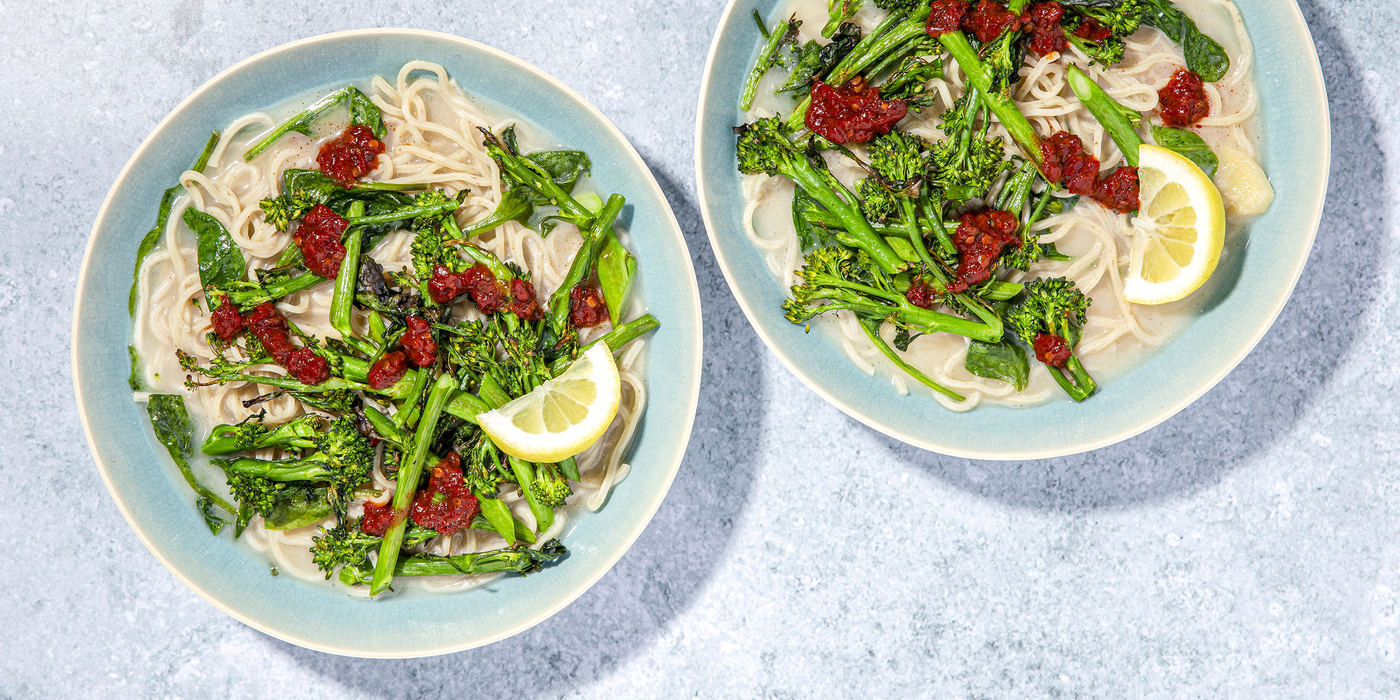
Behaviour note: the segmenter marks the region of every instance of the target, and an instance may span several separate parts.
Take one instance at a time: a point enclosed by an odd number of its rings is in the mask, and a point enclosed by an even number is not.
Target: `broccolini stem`
[[[395,425],[388,416],[371,406],[365,405],[361,408],[367,420],[378,435],[391,444],[402,451],[409,451],[412,446],[412,436]]]
[[[270,461],[252,458],[237,458],[217,460],[218,465],[228,472],[269,479],[273,481],[313,481],[326,479],[334,473],[323,463],[310,459],[287,462]]]
[[[1042,162],[1039,137],[1034,128],[1008,96],[992,91],[991,72],[981,60],[962,31],[952,31],[937,37],[966,74],[969,84],[981,92],[983,101],[1021,147],[1027,157],[1039,166]]]
[[[416,492],[430,443],[435,436],[438,420],[445,404],[457,385],[451,374],[443,374],[437,380],[430,391],[414,439],[412,452],[408,459],[401,467],[396,480],[397,484],[392,502],[395,522],[384,536],[371,583],[371,595],[376,595],[391,585],[407,521],[407,510]]]
[[[762,77],[773,65],[784,40],[788,33],[788,20],[779,20],[767,34],[767,40],[746,80],[745,86],[741,99],[741,110],[746,111],[750,109],[757,93],[758,85]]]
[[[964,401],[965,397],[940,384],[903,360],[885,341],[878,332],[882,322],[878,320],[868,319],[862,319],[860,325],[867,336],[875,347],[900,369],[916,379],[926,386],[959,402]]]
[[[543,550],[503,549],[445,557],[418,554],[405,558],[395,565],[394,576],[456,575],[490,573],[527,573],[536,570],[541,563],[553,561],[564,553],[562,546],[551,547],[547,543]],[[363,572],[352,566],[342,567],[340,578],[342,582],[349,584],[364,583]]]
[[[353,216],[346,217],[349,226],[367,226],[423,217],[430,217],[439,216],[455,210],[459,206],[455,200],[432,205],[399,209],[389,213],[373,216]]]
[[[525,497],[536,522],[535,531],[542,534],[552,526],[554,519],[554,512],[552,508],[542,503],[533,488],[535,468],[534,464],[510,455],[508,461],[515,475],[517,485]]]
[[[1076,65],[1070,64],[1067,70],[1066,79],[1078,99],[1105,129],[1122,152],[1129,165],[1136,167],[1138,163],[1138,149],[1145,142],[1131,124],[1129,114],[1136,114],[1117,102],[1110,96]]]
[[[562,335],[568,328],[570,309],[570,295],[574,287],[584,281],[591,273],[597,253],[605,237],[604,233],[611,228],[625,203],[625,198],[618,194],[612,194],[584,234],[583,244],[577,252],[565,277],[559,286],[550,297],[549,322],[556,335]]]
[[[332,302],[329,313],[329,321],[332,327],[340,332],[342,338],[348,342],[352,339],[351,317],[360,261],[360,253],[365,229],[356,227],[345,242],[345,254],[336,278]]]
[[[507,543],[507,547],[513,547],[516,541],[515,534],[515,520],[509,508],[495,494],[475,493],[482,514],[492,524],[492,530],[500,534]]]
[[[237,305],[241,312],[246,313],[262,303],[279,299],[299,291],[306,290],[327,278],[307,272],[298,276],[277,282],[258,289],[228,292],[228,297],[230,301]]]
[[[566,192],[553,179],[551,175],[540,166],[529,159],[516,155],[496,136],[489,129],[477,127],[485,138],[485,142],[493,157],[499,160],[504,171],[512,177],[528,186],[546,198],[582,228],[592,221],[594,214]]]
[[[805,192],[837,217],[841,225],[851,235],[853,245],[863,250],[888,274],[892,274],[903,268],[905,263],[891,247],[877,234],[856,206],[843,199],[836,193],[802,154],[795,153],[790,157],[783,159],[780,168],[780,173],[792,180]]]
[[[351,106],[352,124],[358,124],[370,127],[378,138],[384,138],[384,128],[379,111],[360,90],[352,86],[347,86],[326,96],[298,114],[285,121],[251,146],[243,155],[244,161],[250,161],[288,132],[295,131],[310,135],[311,125],[318,116],[332,107],[343,102],[349,102]]]
[[[930,8],[927,4],[923,4],[906,16],[899,13],[894,13],[862,39],[831,71],[825,82],[834,85],[844,84],[864,69],[903,45],[906,41],[923,33]],[[796,131],[805,125],[805,116],[811,104],[810,94],[798,104],[786,123],[790,130]],[[892,22],[899,22],[887,30]]]

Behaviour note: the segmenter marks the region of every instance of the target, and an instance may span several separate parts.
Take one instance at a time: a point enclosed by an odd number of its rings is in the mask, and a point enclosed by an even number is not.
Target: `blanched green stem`
[[[332,327],[340,332],[342,339],[348,341],[352,338],[351,317],[360,261],[360,251],[365,229],[356,227],[345,241],[345,254],[336,278],[332,302],[329,314],[329,321]]]
[[[474,424],[478,423],[476,419],[478,414],[489,411],[492,407],[475,395],[463,391],[455,394],[444,409],[445,412]]]
[[[196,172],[201,172],[206,167],[214,149],[220,140],[221,135],[220,131],[215,130],[211,134],[203,150],[191,169]]]
[[[741,99],[741,109],[745,111],[750,109],[756,96],[758,85],[762,77],[772,66],[785,37],[788,33],[788,20],[779,20],[768,33],[766,42],[746,80],[745,86]]]
[[[459,205],[455,200],[427,206],[403,208],[389,213],[373,216],[350,216],[346,217],[349,226],[366,226],[380,224],[409,219],[438,216],[454,211]]]
[[[417,491],[417,487],[428,451],[429,445],[434,436],[438,420],[450,395],[455,389],[456,382],[450,374],[442,374],[431,389],[414,438],[413,450],[409,458],[401,467],[396,480],[397,484],[392,502],[395,522],[386,533],[381,544],[371,585],[371,595],[376,595],[389,586],[392,581],[407,522],[407,509]]]
[[[445,557],[429,555],[413,555],[398,562],[393,573],[397,576],[416,576],[527,572],[532,571],[541,563],[556,559],[559,555],[552,555],[533,550],[499,549],[482,552]],[[348,583],[363,583],[355,567],[347,566],[342,569],[341,580]]]
[[[504,538],[508,546],[514,546],[516,541],[515,534],[515,519],[507,506],[493,494],[476,493],[478,504],[482,513],[491,524],[493,530]]]
[[[586,280],[593,268],[595,258],[604,238],[604,231],[610,229],[625,203],[625,198],[618,194],[612,194],[589,228],[584,233],[584,241],[574,258],[564,279],[550,297],[549,319],[551,327],[560,336],[567,329],[570,310],[570,294],[575,286]]]
[[[484,135],[486,144],[495,150],[492,155],[498,158],[503,169],[514,178],[520,181],[546,198],[564,214],[581,227],[587,226],[593,219],[593,213],[568,194],[560,186],[544,168],[529,159],[513,154],[503,141],[486,128],[477,128]]]
[[[282,136],[290,131],[307,132],[316,117],[338,104],[353,99],[355,95],[368,102],[367,98],[355,87],[349,86],[331,93],[296,115],[285,121],[251,146],[244,154],[244,160],[249,161],[268,148]],[[381,124],[376,135],[383,137]],[[375,119],[379,118],[376,109]]]
[[[260,289],[236,291],[228,293],[228,299],[238,306],[240,311],[244,313],[265,302],[279,299],[299,291],[303,291],[325,280],[326,278],[307,272],[303,274],[268,285]]]
[[[531,463],[513,456],[509,456],[508,461],[516,477],[516,483],[520,490],[524,494],[530,509],[536,520],[536,531],[543,534],[552,526],[554,518],[554,512],[552,508],[542,503],[539,499],[533,488],[535,465]]]
[[[841,224],[854,240],[855,245],[866,252],[886,273],[892,274],[903,267],[904,263],[890,246],[877,235],[858,207],[841,198],[802,154],[794,153],[782,161],[779,168],[781,174],[793,181],[817,202],[836,215]]]
[[[419,370],[412,378],[404,377],[410,380],[408,394],[404,397],[406,401],[395,414],[393,418],[395,424],[401,427],[408,427],[414,425],[414,421],[417,417],[419,406],[419,400],[430,378],[428,372]],[[401,379],[400,384],[405,383]]]
[[[965,397],[940,384],[903,360],[885,341],[879,334],[880,321],[863,319],[860,324],[865,333],[875,347],[900,369],[930,388],[958,401],[964,401]]]
[[[580,349],[581,353],[599,343],[604,343],[613,353],[617,353],[628,343],[654,329],[659,327],[659,321],[650,314],[646,314],[641,317],[617,327]],[[550,367],[552,374],[556,376],[562,373],[575,359],[561,356]]]
[[[1034,128],[1007,95],[993,92],[991,82],[991,72],[983,63],[963,32],[953,31],[942,35],[938,38],[962,69],[970,84],[982,94],[983,100],[1011,136],[1021,147],[1025,155],[1039,166],[1042,161],[1039,137]]]
[[[891,29],[882,33],[883,23],[865,37],[832,69],[825,82],[832,85],[844,84],[864,69],[898,48],[910,39],[923,33],[930,8],[926,3],[917,8]],[[786,124],[789,129],[796,131],[805,125],[805,115],[811,105],[810,94],[797,105]]]
[[[918,224],[914,201],[907,197],[899,197],[898,202],[900,206],[901,221],[904,225],[907,234],[913,245],[914,250],[923,264],[930,268],[936,267],[936,263],[932,259],[924,240],[923,233]]]
[[[411,448],[412,436],[395,425],[388,416],[371,406],[364,405],[362,409],[366,418],[378,435],[398,449],[406,451]]]
[[[334,474],[323,462],[315,460],[314,456],[307,459],[288,462],[271,461],[252,458],[242,458],[218,461],[224,470],[247,476],[259,477],[281,482],[290,481],[313,481],[326,479]]]
[[[1107,131],[1122,152],[1129,165],[1136,167],[1138,163],[1138,149],[1144,142],[1132,124],[1129,117],[1130,110],[1118,103],[1077,66],[1070,64],[1067,71],[1066,78],[1076,96],[1085,107]]]

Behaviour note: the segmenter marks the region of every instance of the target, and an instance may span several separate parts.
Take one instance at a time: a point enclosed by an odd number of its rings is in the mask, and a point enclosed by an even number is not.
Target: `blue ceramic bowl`
[[[580,96],[550,76],[498,50],[454,36],[417,30],[364,30],[315,37],[263,52],[221,73],[185,100],[147,137],[116,180],[97,217],[78,281],[73,330],[73,361],[77,401],[94,458],[117,505],[150,551],[191,589],[235,618],[283,640],[325,652],[368,657],[416,657],[467,649],[511,636],[549,617],[585,591],[619,559],[651,519],[675,476],[690,435],[700,382],[701,329],[698,290],[688,249],[669,205],[643,161],[619,131]],[[332,587],[269,575],[269,564],[235,544],[228,535],[211,536],[192,507],[193,496],[149,431],[142,407],[133,402],[127,383],[129,320],[126,304],[136,246],[151,221],[163,190],[176,180],[210,133],[241,115],[309,91],[376,75],[395,76],[403,63],[416,58],[440,63],[478,100],[499,105],[542,128],[564,144],[588,151],[595,165],[592,176],[603,191],[623,193],[634,208],[630,224],[648,304],[662,326],[649,338],[648,377],[650,402],[631,454],[632,471],[600,512],[583,517],[565,539],[570,556],[545,574],[502,579],[485,590],[443,595],[413,595],[369,601],[354,599]]]
[[[1237,0],[1255,49],[1255,71],[1265,126],[1263,161],[1277,195],[1271,209],[1235,238],[1233,262],[1222,262],[1205,309],[1159,351],[1127,373],[1102,383],[1098,394],[1081,405],[1061,399],[1028,408],[988,406],[957,414],[918,394],[897,396],[886,379],[861,373],[835,344],[785,320],[779,306],[787,296],[741,228],[743,206],[732,127],[745,121],[738,104],[744,80],[758,52],[758,35],[750,11],[755,8],[771,23],[783,0],[760,0],[728,5],[715,35],[703,78],[696,133],[696,164],[701,208],[714,252],[735,297],[758,334],[785,365],[819,395],[855,419],[906,443],[949,455],[986,459],[1028,459],[1079,453],[1121,441],[1157,424],[1189,405],[1233,369],[1264,335],[1289,297],[1306,261],[1321,215],[1330,162],[1329,115],[1321,70],[1306,23],[1294,2]],[[1268,245],[1247,246],[1248,236],[1267,231]]]

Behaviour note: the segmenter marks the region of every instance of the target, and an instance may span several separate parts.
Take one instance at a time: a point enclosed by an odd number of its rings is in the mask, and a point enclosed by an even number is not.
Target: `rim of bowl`
[[[1305,252],[1294,271],[1291,280],[1267,313],[1267,322],[1222,365],[1220,369],[1192,391],[1154,413],[1148,420],[1098,439],[1065,449],[1033,450],[1015,453],[992,450],[967,450],[951,448],[883,424],[830,392],[819,381],[800,370],[758,320],[758,313],[736,290],[736,278],[719,246],[705,183],[706,162],[703,147],[705,118],[721,36],[740,0],[729,0],[716,26],[702,75],[694,136],[697,192],[699,206],[712,250],[731,292],[753,329],[782,364],[818,396],[850,417],[887,436],[926,450],[954,457],[1001,461],[1043,459],[1084,453],[1118,443],[1152,428],[1183,410],[1217,384],[1247,356],[1269,330],[1293,293],[1308,257]],[[1331,165],[1330,108],[1320,63],[1310,29],[1295,0],[1289,0],[1286,5],[1291,20],[1300,27],[1309,40],[1300,55],[1313,89],[1321,95],[1324,108],[1321,115],[1320,142],[1324,156],[1322,163]],[[1319,229],[1331,167],[1324,166],[1313,204],[1314,213],[1310,222],[1306,250],[1310,251]]]
[[[226,614],[259,631],[298,646],[332,654],[368,658],[414,658],[452,653],[490,644],[515,635],[548,619],[587,591],[621,559],[650,522],[670,489],[681,464],[693,430],[703,369],[703,328],[698,284],[684,232],[656,178],[626,136],[601,111],[566,84],[533,65],[500,49],[469,39],[437,31],[406,28],[377,28],[341,31],[313,36],[277,46],[247,57],[215,75],[187,96],[151,129],[114,180],[97,213],[84,253],[76,288],[79,292],[85,288],[96,238],[113,200],[118,185],[127,178],[138,159],[152,146],[155,135],[187,107],[222,80],[256,62],[325,41],[359,37],[395,35],[417,36],[459,44],[472,50],[486,52],[551,84],[579,104],[623,144],[634,168],[645,174],[647,183],[664,208],[664,214],[681,249],[689,279],[688,291],[696,312],[692,322],[696,351],[693,370],[697,379],[690,392],[682,439],[677,445],[662,488],[658,489],[647,504],[645,517],[637,520],[602,567],[585,579],[567,595],[514,626],[493,635],[459,644],[389,653],[367,653],[348,646],[321,643],[298,637],[293,631],[277,628],[236,610],[191,581],[184,572],[155,547],[122,498],[104,464],[88,418],[88,409],[79,378],[86,372],[79,361],[78,332],[83,296],[76,293],[70,335],[74,340],[70,354],[76,400],[84,435],[104,483],[125,520],[149,552],[186,587]]]

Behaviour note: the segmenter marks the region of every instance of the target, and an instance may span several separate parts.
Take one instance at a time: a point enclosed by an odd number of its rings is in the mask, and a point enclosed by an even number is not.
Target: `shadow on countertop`
[[[1388,191],[1377,117],[1367,110],[1372,100],[1353,53],[1326,13],[1311,0],[1298,0],[1315,39],[1329,95],[1333,156],[1326,204],[1317,238],[1294,294],[1260,344],[1223,381],[1174,418],[1127,441],[1083,455],[1045,460],[1012,462],[978,461],[942,456],[911,447],[859,424],[859,428],[886,445],[893,457],[957,487],[1013,506],[1037,510],[1068,512],[1159,502],[1174,496],[1190,494],[1219,482],[1227,473],[1282,440],[1331,378],[1334,371],[1362,334],[1368,312],[1377,299],[1379,270],[1374,262],[1387,260],[1387,243],[1377,224],[1393,213],[1394,205],[1374,193]]]
[[[760,363],[731,364],[723,358],[760,356],[765,350],[739,310],[708,247],[704,226],[691,188],[675,181],[644,154],[683,229],[696,269],[704,315],[704,365],[699,407],[686,456],[666,499],[648,527],[614,569],[564,610],[528,631],[486,647],[434,658],[380,661],[339,657],[297,647],[267,636],[266,644],[317,674],[360,692],[384,697],[461,696],[517,698],[557,696],[610,675],[640,651],[655,645],[676,615],[688,607],[723,559],[757,472],[757,452],[732,449],[732,445],[757,445],[767,402]]]

